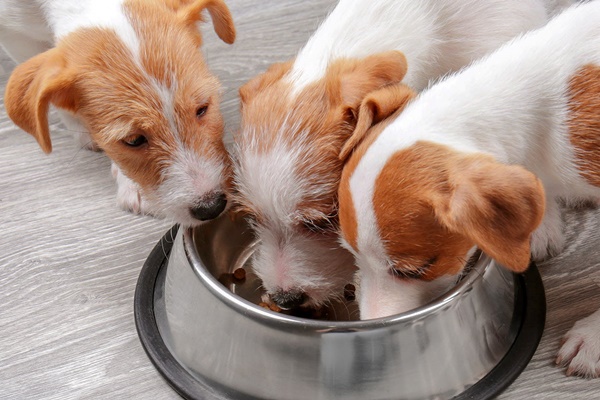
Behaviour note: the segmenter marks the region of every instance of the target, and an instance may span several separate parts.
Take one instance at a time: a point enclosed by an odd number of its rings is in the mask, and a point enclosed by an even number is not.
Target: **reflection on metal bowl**
[[[179,231],[172,239],[167,235],[150,256],[141,275],[136,292],[136,321],[141,341],[153,362],[173,387],[186,398],[245,399],[382,399],[410,399],[491,398],[515,379],[533,355],[543,329],[545,310],[543,289],[534,266],[526,275],[513,275],[482,254],[469,273],[450,292],[423,307],[390,317],[365,321],[353,321],[357,314],[354,303],[334,304],[325,314],[328,320],[306,319],[273,312],[258,306],[261,294],[260,284],[248,265],[256,238],[243,220],[234,222],[226,216],[199,228]],[[246,266],[247,275],[243,283],[224,278],[240,266]]]

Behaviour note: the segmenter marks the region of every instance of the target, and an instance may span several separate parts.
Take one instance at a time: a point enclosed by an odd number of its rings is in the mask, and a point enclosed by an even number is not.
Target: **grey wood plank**
[[[0,220],[3,230],[0,243],[0,399],[174,399],[179,398],[161,378],[147,358],[138,341],[133,319],[133,295],[139,270],[151,249],[172,223],[119,211],[115,204],[115,187],[110,174],[110,163],[103,155],[79,149],[74,139],[53,120],[54,153],[45,157],[31,137],[18,130],[7,118],[2,105],[0,113]],[[565,377],[563,370],[552,365],[560,338],[576,320],[600,307],[598,255],[600,214],[597,210],[569,211],[565,217],[569,223],[570,244],[565,254],[541,266],[547,292],[549,311],[546,331],[536,355],[526,370],[501,399],[600,399],[600,381]],[[232,47],[219,42],[208,23],[205,29],[205,53],[209,64],[223,81],[223,110],[228,132],[236,131],[239,121],[237,89],[251,77],[263,71],[272,63],[291,58],[332,6],[334,0],[279,1],[228,0],[238,28],[238,40]],[[0,54],[0,87],[3,91],[13,65],[4,54]]]

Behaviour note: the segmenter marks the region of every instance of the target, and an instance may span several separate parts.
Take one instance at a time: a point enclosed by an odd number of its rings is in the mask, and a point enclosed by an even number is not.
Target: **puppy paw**
[[[566,242],[564,231],[563,223],[558,206],[553,202],[549,202],[543,221],[537,229],[533,233],[531,239],[531,249],[532,259],[536,261],[541,261],[557,255],[564,250]]]
[[[122,209],[131,212],[135,214],[145,214],[144,203],[141,194],[136,185],[121,185],[118,187],[117,198],[117,205]]]
[[[563,338],[561,347],[556,358],[556,364],[567,368],[565,373],[569,376],[577,375],[586,378],[596,378],[600,376],[600,311],[594,312],[594,314],[575,323],[573,327]]]
[[[137,214],[149,214],[144,200],[143,199],[139,185],[124,175],[120,169],[113,163],[111,167],[111,173],[117,184],[117,205],[122,209]]]
[[[541,262],[557,255],[561,253],[565,247],[565,238],[562,232],[543,232],[537,231],[532,235],[531,242],[531,253],[533,261]]]

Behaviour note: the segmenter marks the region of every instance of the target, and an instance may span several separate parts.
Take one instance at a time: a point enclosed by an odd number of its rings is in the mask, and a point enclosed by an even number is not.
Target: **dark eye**
[[[199,107],[196,112],[196,116],[198,119],[202,117],[206,114],[208,107],[208,105],[204,105],[204,106]]]
[[[127,138],[123,139],[123,143],[131,147],[139,147],[147,143],[147,138],[143,135],[137,134],[126,137]]]

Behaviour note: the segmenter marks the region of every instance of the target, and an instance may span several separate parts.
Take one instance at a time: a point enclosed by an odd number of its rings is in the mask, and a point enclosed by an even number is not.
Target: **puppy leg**
[[[566,375],[578,375],[587,378],[597,378],[600,374],[600,310],[597,311],[589,316],[576,322],[572,329],[564,336],[556,361],[558,365],[567,367]]]
[[[126,176],[115,163],[112,163],[111,170],[113,176],[117,184],[117,203],[120,208],[124,210],[129,211],[135,214],[145,214],[149,213],[142,197],[139,185]]]
[[[541,224],[533,233],[531,239],[531,251],[533,260],[538,261],[542,261],[550,257],[558,254],[564,249],[565,245],[564,226],[559,206],[552,196],[548,195],[544,218]]]

